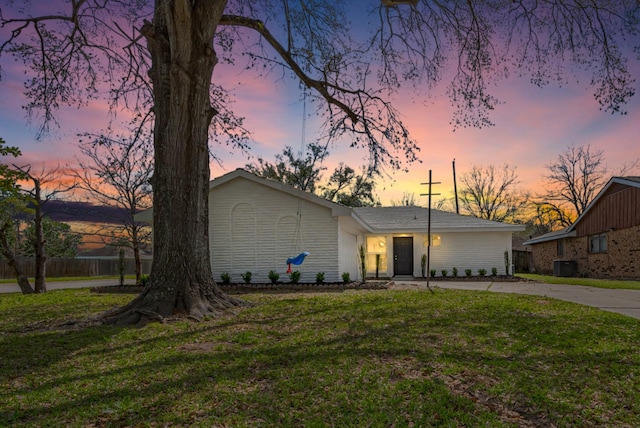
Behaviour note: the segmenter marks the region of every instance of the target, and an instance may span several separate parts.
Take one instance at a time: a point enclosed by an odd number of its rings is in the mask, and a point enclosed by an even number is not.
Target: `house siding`
[[[338,281],[338,219],[332,216],[330,209],[295,197],[254,182],[239,178],[212,188],[209,202],[212,270],[217,280],[223,272],[228,272],[234,282],[242,282],[241,275],[248,271],[252,272],[252,282],[268,282],[268,272],[273,270],[280,274],[280,281],[288,281],[286,259],[307,250],[310,254],[301,266],[292,265],[292,269],[301,271],[301,282],[314,282],[317,272],[324,272],[326,281]],[[298,212],[300,212],[300,226],[298,229]]]
[[[631,187],[627,187],[620,184],[616,184],[609,189],[585,215],[575,227],[577,236],[591,235],[613,229],[617,230],[629,228],[640,225],[640,188]]]
[[[430,257],[430,270],[436,270],[436,276],[441,276],[441,270],[447,270],[449,276],[452,275],[453,268],[457,267],[459,276],[465,276],[465,269],[471,269],[473,275],[477,275],[479,269],[485,269],[487,275],[491,275],[493,267],[497,268],[499,276],[506,274],[504,256],[506,250],[511,256],[511,232],[455,232],[431,233],[441,236],[441,246],[431,246]],[[413,276],[422,277],[421,259],[423,254],[427,255],[427,247],[424,245],[427,239],[427,234],[416,233],[414,234],[398,234],[376,235],[377,236],[385,236],[387,241],[387,266],[382,266],[381,271],[387,272],[393,277],[393,245],[390,245],[394,236],[413,236]],[[429,276],[429,271],[424,273]]]
[[[340,242],[340,247],[343,254],[339,261],[339,266],[340,280],[342,280],[341,276],[343,272],[348,272],[351,279],[356,280],[361,280],[357,264],[359,243],[358,236],[342,228],[341,227],[339,236]],[[330,280],[335,282],[338,278]]]
[[[301,282],[315,282],[317,272],[323,272],[326,282],[341,282],[343,273],[348,272],[352,280],[361,280],[359,249],[369,244],[368,236],[384,237],[385,241],[371,242],[371,250],[367,249],[367,276],[376,275],[376,255],[381,254],[378,273],[380,277],[394,276],[394,237],[411,237],[413,241],[413,276],[421,276],[421,258],[427,248],[424,244],[427,229],[426,210],[418,207],[371,207],[349,208],[330,202],[311,194],[294,189],[287,185],[257,177],[243,170],[236,170],[211,182],[209,200],[209,230],[210,260],[214,278],[219,281],[222,273],[229,273],[233,282],[241,282],[243,273],[252,272],[252,282],[267,282],[271,269],[279,274],[281,282],[288,282],[286,259],[306,251],[310,253],[303,263],[291,268],[301,272]],[[479,269],[485,269],[489,275],[493,267],[497,268],[499,273],[504,273],[504,251],[511,251],[511,233],[520,227],[444,212],[437,212],[435,223],[440,226],[432,230],[441,237],[441,246],[432,247],[430,268],[436,270],[438,276],[444,268],[450,273],[455,266],[463,276],[465,269],[471,269],[475,275]],[[147,212],[135,218],[152,218],[151,213]]]
[[[447,270],[450,276],[455,266],[458,270],[458,276],[465,276],[465,269],[471,269],[473,275],[477,275],[479,269],[485,269],[487,275],[491,275],[492,268],[497,268],[499,276],[506,274],[504,256],[505,250],[511,254],[511,232],[463,232],[457,233],[447,232],[439,233],[433,231],[432,235],[439,235],[441,239],[441,246],[431,246],[430,255],[430,270],[436,269],[436,276],[441,276],[441,270]],[[427,238],[427,234],[418,235],[414,240],[415,275],[421,275],[421,255],[427,253],[427,248],[424,244]]]

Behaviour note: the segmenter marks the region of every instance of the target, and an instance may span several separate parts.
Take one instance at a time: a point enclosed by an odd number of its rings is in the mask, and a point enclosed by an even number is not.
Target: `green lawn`
[[[119,279],[119,276],[88,276],[86,277],[46,277],[46,282],[52,282],[75,281],[93,280],[102,279]],[[14,278],[9,278],[7,279],[0,279],[0,284],[14,284],[18,281]],[[123,278],[131,280],[135,279],[135,275],[127,275]],[[28,278],[33,287],[35,279],[34,278]]]
[[[559,277],[533,274],[524,274],[518,273],[516,276],[541,282],[552,284],[558,284],[581,285],[601,288],[614,289],[627,289],[640,290],[640,281],[620,280],[613,280],[589,278]]]
[[[149,325],[141,329],[104,326],[73,329],[68,326],[47,328],[80,317],[86,317],[127,301],[132,296],[91,294],[86,290],[53,291],[42,295],[0,295],[0,426],[134,426],[309,427],[540,426],[640,426],[640,320],[542,297],[438,289],[434,294],[423,291],[357,291],[337,293],[243,295],[256,304],[231,317],[197,323],[184,321]]]

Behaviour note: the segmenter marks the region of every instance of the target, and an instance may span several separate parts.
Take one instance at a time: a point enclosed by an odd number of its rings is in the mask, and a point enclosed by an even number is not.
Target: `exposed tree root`
[[[197,284],[187,284],[184,288],[176,287],[169,287],[153,284],[146,288],[141,295],[125,306],[103,313],[100,318],[104,324],[124,326],[142,326],[150,322],[166,322],[173,319],[188,319],[196,322],[209,317],[217,318],[231,314],[236,314],[239,308],[250,306],[248,302],[239,299],[225,294],[213,283],[209,283],[202,286]]]

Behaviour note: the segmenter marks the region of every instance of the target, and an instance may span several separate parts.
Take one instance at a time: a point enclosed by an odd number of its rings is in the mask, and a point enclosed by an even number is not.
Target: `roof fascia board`
[[[569,237],[575,237],[578,233],[574,230],[572,231],[567,231],[567,233],[561,234],[553,234],[549,236],[543,235],[539,237],[524,241],[522,244],[525,245],[531,245],[546,242],[552,241]]]
[[[640,188],[640,183],[632,180],[628,180],[623,177],[612,177],[604,187],[600,191],[583,212],[569,228],[568,230],[571,231],[575,230],[575,225],[579,223],[587,214],[590,210],[607,191],[614,183],[626,185],[632,187]]]

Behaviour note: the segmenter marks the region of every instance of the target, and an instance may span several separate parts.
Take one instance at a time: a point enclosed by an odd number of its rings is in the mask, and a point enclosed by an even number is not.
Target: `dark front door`
[[[413,237],[393,237],[393,244],[394,268],[394,275],[413,275]]]

